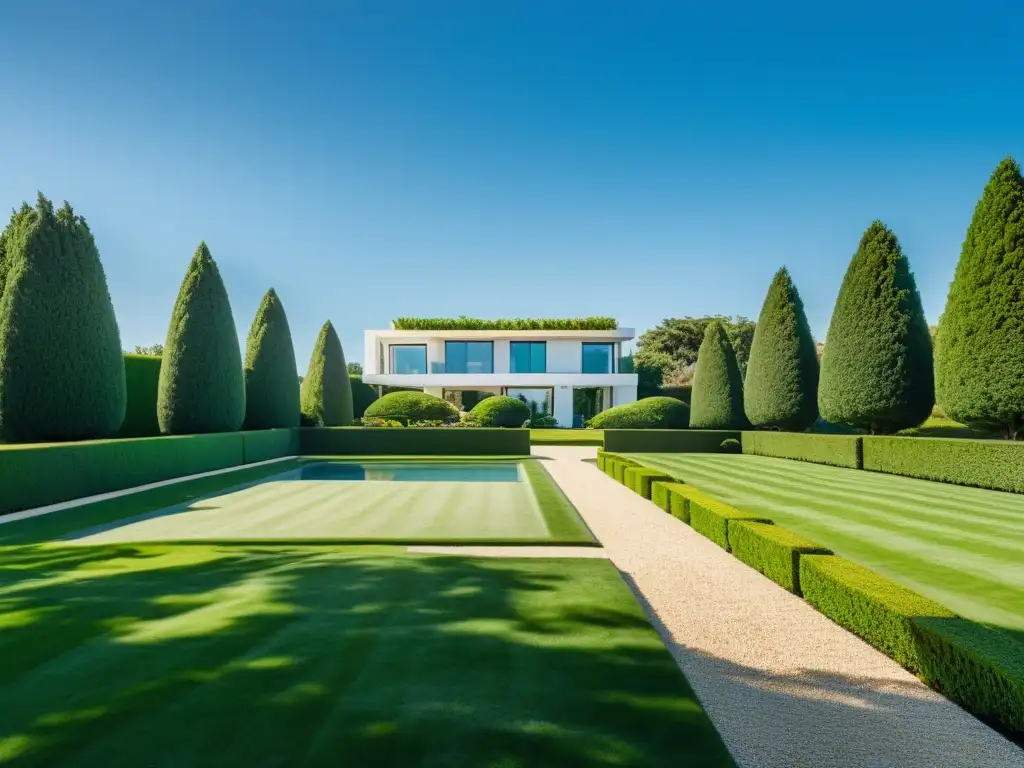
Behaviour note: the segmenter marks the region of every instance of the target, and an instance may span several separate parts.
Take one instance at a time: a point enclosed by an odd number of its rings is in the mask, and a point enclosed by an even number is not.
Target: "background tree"
[[[846,272],[831,319],[822,358],[818,402],[821,416],[829,422],[845,424],[883,434],[919,425],[929,416],[934,403],[933,357],[930,337],[913,274],[894,234],[881,222],[875,221],[866,230]]]
[[[798,291],[784,266],[774,276],[759,316],[753,338],[744,389],[744,410],[752,425],[760,427],[774,427],[786,430],[803,431],[812,425],[817,417],[817,391],[819,368],[816,348]]]
[[[307,373],[303,380],[300,395],[302,416],[309,423],[324,426],[347,426],[352,423],[354,410],[351,383],[339,337],[329,319],[321,328],[311,356]]]
[[[357,375],[361,377],[363,372],[363,367],[361,363],[357,362],[347,362],[347,369],[349,374]]]
[[[965,239],[938,330],[941,342],[937,350],[937,382],[939,405],[954,420],[978,426],[997,427],[1014,440],[1024,425],[1024,256],[1024,183],[1019,165],[1009,156],[996,167],[977,205]]]
[[[299,384],[293,344],[286,313],[276,293],[272,287],[265,294],[257,311],[248,336],[244,369],[246,393],[246,409],[245,428],[252,430],[295,427],[299,425]]]
[[[161,432],[165,434],[187,434],[237,431],[241,426],[246,412],[244,379],[237,334],[227,293],[218,268],[206,244],[202,241],[188,267],[172,313],[160,372],[157,411]]]
[[[157,343],[152,345],[146,346],[135,345],[134,348],[133,353],[139,355],[162,356],[164,348],[164,344]]]
[[[744,317],[706,316],[698,318],[688,317],[664,320],[660,325],[642,334],[638,342],[637,353],[633,356],[635,369],[641,379],[641,386],[657,389],[663,386],[685,386],[690,381],[707,326],[713,321],[718,321],[725,331],[732,345],[742,376],[745,372],[755,327],[754,322]]]
[[[705,429],[740,429],[748,426],[743,407],[743,386],[740,372],[733,347],[729,340],[725,329],[720,322],[713,320],[707,325],[704,337],[699,349],[694,375],[689,424],[690,428]]]
[[[0,389],[0,439],[10,442],[87,439],[116,434],[124,418],[126,406],[126,379],[119,332],[103,269],[95,241],[83,217],[76,216],[67,201],[56,213],[51,202],[40,193],[34,208],[26,203],[15,213],[0,239]]]

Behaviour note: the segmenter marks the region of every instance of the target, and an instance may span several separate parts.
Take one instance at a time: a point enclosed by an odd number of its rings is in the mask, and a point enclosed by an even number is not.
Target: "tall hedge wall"
[[[731,439],[739,440],[741,432],[730,430],[639,429],[615,429],[604,431],[604,450],[611,452],[627,453],[652,452],[691,452],[712,453],[722,451],[721,445],[724,440]]]
[[[304,428],[300,430],[300,448],[303,455],[323,456],[336,455],[434,455],[459,456],[486,455],[519,456],[530,455],[530,433],[529,429],[483,428]]]
[[[160,370],[162,357],[146,355],[124,354],[124,360],[127,388],[127,407],[125,416],[118,437],[144,437],[160,435],[160,430],[157,415],[157,402]]]
[[[742,435],[742,453],[803,461],[849,468],[860,469],[862,465],[862,448],[861,437],[857,435],[834,435],[761,431],[745,431]]]
[[[863,469],[955,484],[974,486],[996,490],[1024,493],[1024,443],[956,438],[941,438],[864,436],[863,441]]]

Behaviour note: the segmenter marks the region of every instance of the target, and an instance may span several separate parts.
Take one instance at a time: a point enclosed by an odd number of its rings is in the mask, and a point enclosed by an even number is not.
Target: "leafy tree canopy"
[[[707,316],[666,319],[659,325],[641,335],[633,364],[640,379],[639,387],[643,390],[655,390],[663,386],[689,385],[707,326],[713,321],[718,321],[722,326],[733,348],[741,376],[745,374],[756,323],[746,317]]]

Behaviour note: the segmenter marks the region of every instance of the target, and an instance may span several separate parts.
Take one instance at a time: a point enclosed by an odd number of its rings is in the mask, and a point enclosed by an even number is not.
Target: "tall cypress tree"
[[[966,423],[1000,427],[1008,437],[1015,439],[1024,424],[1024,257],[1024,183],[1019,165],[1008,156],[995,169],[974,211],[938,330],[937,383],[939,403],[950,418]]]
[[[34,208],[24,203],[0,238],[0,439],[12,442],[85,439],[116,434],[125,416],[127,392],[119,332],[97,246],[84,218],[76,215],[67,201],[58,211],[41,193]]]
[[[831,422],[844,423],[876,433],[887,434],[918,425],[928,417],[934,404],[933,358],[930,335],[913,275],[895,235],[880,221],[875,221],[866,230],[846,272],[832,316],[822,357],[818,403],[821,416]]]
[[[271,287],[262,299],[248,336],[244,369],[246,396],[246,408],[245,429],[272,429],[298,426],[300,417],[298,376],[292,339],[285,310],[275,291]]]
[[[322,327],[312,353],[307,373],[301,384],[301,409],[303,417],[310,422],[324,426],[347,426],[353,422],[353,401],[351,384],[340,340],[331,322],[327,320]]]
[[[744,408],[747,417],[754,427],[772,427],[794,431],[803,431],[814,423],[817,417],[817,390],[819,374],[816,346],[806,318],[802,300],[787,270],[784,266],[776,273],[770,286],[755,328],[745,380],[744,393]]]
[[[698,353],[693,380],[689,428],[704,429],[742,429],[748,425],[743,406],[743,384],[735,353],[724,328],[717,319],[708,324]]]
[[[173,310],[165,345],[159,383],[157,411],[161,432],[168,434],[231,432],[239,429],[245,416],[245,385],[237,335],[227,293],[217,266],[204,241],[199,247],[189,265]]]

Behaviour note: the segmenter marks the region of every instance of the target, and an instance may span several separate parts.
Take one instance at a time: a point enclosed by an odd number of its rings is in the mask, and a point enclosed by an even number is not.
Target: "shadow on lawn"
[[[675,665],[613,568],[604,561],[501,560],[370,555],[344,550],[247,546],[123,546],[25,549],[0,553],[0,762],[12,765],[180,765],[525,766],[732,765],[724,748]]]

